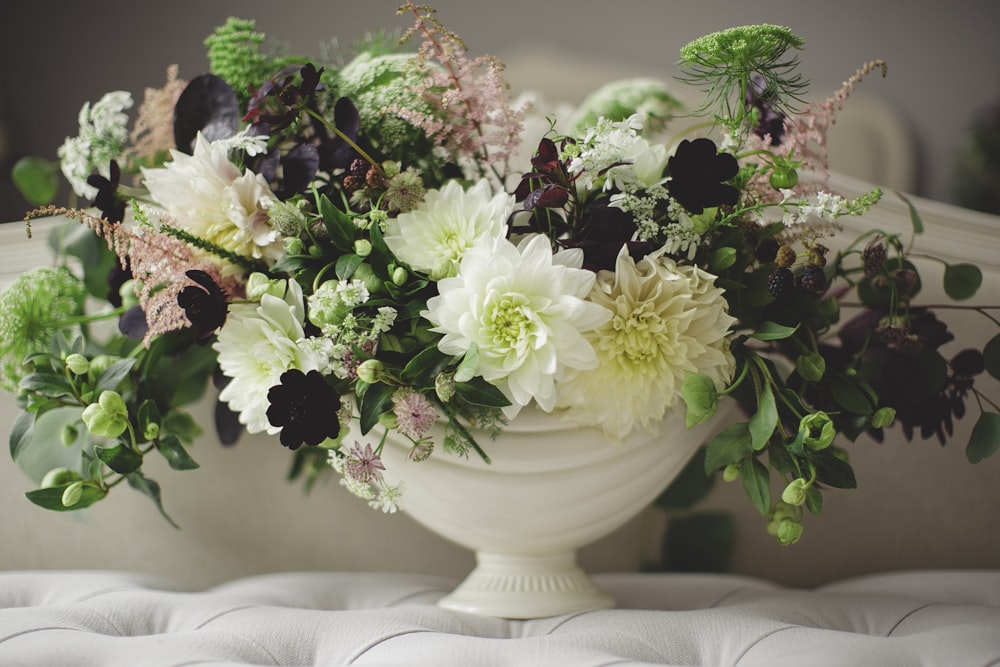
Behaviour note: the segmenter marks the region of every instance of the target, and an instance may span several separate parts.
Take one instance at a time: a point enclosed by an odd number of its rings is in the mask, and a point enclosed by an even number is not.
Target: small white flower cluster
[[[639,134],[642,128],[641,116],[634,114],[623,121],[614,122],[604,117],[599,118],[595,126],[589,130],[582,143],[577,149],[579,153],[572,158],[568,170],[573,174],[582,174],[582,186],[592,190],[599,175],[603,173],[605,190],[616,189],[627,192],[633,192],[640,188],[648,189],[659,184],[668,158],[665,147],[660,144],[651,144]]]
[[[346,378],[355,374],[359,360],[355,359],[354,346],[373,352],[381,335],[389,331],[398,315],[396,309],[388,306],[379,307],[373,316],[357,315],[354,309],[367,303],[370,297],[369,290],[362,280],[332,280],[322,283],[308,299],[310,322],[321,329],[323,338],[314,338],[328,354],[329,365],[323,372],[331,372],[339,378]]]
[[[79,133],[77,137],[67,137],[56,153],[60,159],[62,172],[76,194],[84,199],[91,200],[97,195],[97,189],[87,183],[87,178],[96,171],[107,178],[110,174],[110,161],[120,157],[128,138],[128,115],[124,112],[134,104],[131,94],[125,91],[114,91],[106,94],[92,105],[88,102],[84,104],[78,115]]]
[[[820,220],[828,222],[833,222],[839,217],[850,213],[848,200],[840,196],[826,192],[818,192],[814,201],[797,202],[794,208],[786,207],[783,219],[783,223],[787,226],[813,222]],[[787,201],[796,194],[791,190],[781,190],[783,201]]]

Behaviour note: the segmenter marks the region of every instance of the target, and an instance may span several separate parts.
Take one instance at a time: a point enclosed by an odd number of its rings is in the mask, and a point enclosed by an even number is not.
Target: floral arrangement
[[[73,452],[73,465],[55,464],[28,499],[51,510],[90,507],[123,481],[161,503],[159,485],[142,473],[145,456],[162,455],[175,470],[197,467],[187,448],[202,429],[184,408],[219,387],[216,425],[222,442],[233,443],[241,430],[270,433],[294,454],[293,476],[337,472],[348,489],[387,512],[405,503],[405,489],[385,482],[379,448],[357,445],[349,433],[394,430],[411,441],[410,459],[455,454],[489,459],[490,441],[473,433],[498,431],[530,404],[579,425],[603,429],[611,444],[677,413],[691,426],[709,419],[721,400],[738,400],[747,413],[707,443],[705,470],[742,483],[778,541],[798,540],[804,512],[820,513],[823,489],[856,486],[843,442],[898,425],[908,434],[945,437],[971,395],[983,412],[967,451],[974,461],[994,452],[998,416],[972,382],[985,369],[998,377],[997,344],[945,358],[939,348],[953,338],[945,323],[913,301],[922,286],[904,238],[874,229],[851,241],[841,239],[839,218],[862,215],[880,200],[879,189],[852,200],[828,190],[825,131],[855,86],[884,62],[867,62],[825,103],[806,104],[795,53],[804,43],[787,28],[769,25],[735,27],[694,40],[680,51],[681,78],[704,89],[703,122],[671,135],[686,113],[663,83],[636,79],[602,88],[569,116],[551,115],[511,98],[496,58],[475,56],[424,7],[407,2],[398,11],[414,20],[397,45],[383,36],[367,38],[341,63],[268,55],[253,22],[231,18],[206,40],[211,71],[185,82],[172,67],[162,88],[148,90],[129,131],[130,93],[111,92],[79,111],[80,135],[65,140],[56,163],[85,207],[48,205],[56,190],[52,164],[35,158],[18,164],[14,178],[39,206],[27,218],[62,214],[73,219],[53,236],[60,262],[25,274],[0,297],[2,383],[24,407],[10,434],[14,459],[29,449]],[[971,297],[982,278],[975,266],[947,266],[945,286],[955,300]],[[439,442],[429,436],[431,425],[444,422],[446,436]],[[43,422],[63,443],[37,437]],[[781,479],[781,495],[771,495],[772,477]],[[848,301],[857,312],[841,322]]]

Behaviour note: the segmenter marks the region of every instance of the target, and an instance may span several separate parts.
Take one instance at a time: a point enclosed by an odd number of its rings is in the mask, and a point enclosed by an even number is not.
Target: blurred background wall
[[[680,47],[697,36],[734,25],[765,22],[787,25],[807,42],[801,55],[802,70],[817,95],[826,96],[868,59],[883,58],[890,65],[887,79],[870,78],[862,84],[863,93],[883,96],[894,105],[914,140],[913,193],[954,204],[954,172],[962,144],[978,114],[1000,99],[1000,48],[995,34],[1000,10],[995,0],[913,1],[903,4],[845,0],[834,3],[775,0],[720,2],[713,0],[571,0],[483,2],[479,0],[438,0],[439,19],[465,39],[472,54],[491,53],[505,60],[541,47],[591,62],[614,64],[607,72],[595,68],[595,79],[620,71],[671,78],[676,74],[674,64]],[[76,115],[82,103],[115,89],[129,90],[141,102],[143,88],[162,86],[167,65],[178,63],[181,78],[191,78],[207,69],[202,40],[230,15],[253,18],[274,44],[305,55],[319,55],[333,43],[347,48],[364,32],[408,27],[409,20],[394,15],[396,0],[306,1],[229,0],[154,2],[143,0],[89,0],[85,2],[25,2],[9,0],[0,10],[0,220],[18,220],[27,206],[6,177],[14,160],[23,155],[53,157],[66,135],[76,135]],[[532,80],[547,70],[558,76],[559,63],[542,59],[530,64]]]

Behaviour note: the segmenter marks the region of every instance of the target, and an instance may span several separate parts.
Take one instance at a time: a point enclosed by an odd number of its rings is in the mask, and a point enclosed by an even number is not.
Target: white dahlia
[[[615,314],[603,326],[587,333],[586,337],[596,351],[598,363],[594,369],[574,373],[558,385],[558,405],[567,408],[566,417],[580,424],[598,426],[613,440],[621,440],[636,427],[653,428],[679,399],[685,372],[690,371],[707,375],[721,389],[732,376],[734,365],[727,335],[735,320],[728,312],[722,289],[715,286],[714,276],[697,267],[679,265],[659,250],[635,263],[624,248],[617,257],[615,272],[600,271],[590,299]]]
[[[483,179],[466,191],[455,181],[451,181],[441,189],[428,191],[422,202],[414,209],[388,221],[384,239],[391,251],[415,270],[425,272],[434,280],[454,276],[465,253],[481,238],[498,239],[506,234],[506,222],[514,207],[514,197],[503,192],[494,195],[489,182]]]
[[[185,230],[236,254],[259,259],[274,260],[281,256],[282,246],[278,232],[271,226],[267,209],[275,200],[265,177],[247,170],[243,172],[229,160],[229,145],[226,141],[208,142],[199,132],[192,156],[172,149],[172,159],[161,168],[143,169],[145,183],[153,199]]]
[[[219,398],[238,414],[240,423],[244,424],[250,433],[266,432],[272,435],[281,431],[269,423],[266,414],[269,404],[267,397],[270,387],[280,384],[280,375],[293,367],[304,372],[321,369],[328,363],[327,354],[305,342],[303,326],[305,312],[301,287],[292,279],[283,298],[265,292],[258,304],[231,304],[226,323],[218,334],[214,348],[218,353],[218,362],[221,370],[230,380],[220,393]]]
[[[428,300],[427,307],[421,314],[434,325],[433,331],[444,335],[437,345],[442,352],[452,355],[465,354],[474,344],[478,351],[478,374],[501,389],[512,403],[504,412],[510,418],[533,399],[544,411],[553,409],[555,401],[555,383],[570,369],[592,369],[598,362],[593,349],[582,333],[606,323],[611,314],[606,308],[585,300],[594,283],[594,273],[580,269],[583,253],[575,249],[553,255],[548,238],[543,235],[530,235],[517,246],[502,238],[493,242],[482,241],[464,254],[458,274],[438,282],[439,295]]]

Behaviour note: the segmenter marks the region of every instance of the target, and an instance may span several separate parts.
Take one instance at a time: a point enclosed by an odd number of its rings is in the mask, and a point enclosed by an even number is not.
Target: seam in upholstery
[[[231,613],[257,607],[259,605],[241,605],[243,606],[234,607],[221,612],[204,620],[192,629],[196,630],[200,630],[209,624]]]
[[[61,630],[81,632],[85,631],[79,628],[60,626],[47,626],[43,627],[39,627],[26,629],[6,636],[0,637],[0,643],[36,632]]]
[[[803,627],[802,626],[792,625],[786,625],[772,630],[759,637],[752,643],[745,647],[736,658],[733,662],[734,666],[738,664],[749,651],[764,640],[780,632],[794,629]]]
[[[929,603],[931,602],[921,605],[913,609],[901,617],[886,634],[886,638],[891,637],[903,622],[916,613],[931,607],[938,606],[938,603]]]
[[[352,657],[348,660],[346,664],[353,664],[359,659],[371,650],[389,640],[412,634],[431,633],[436,632],[428,629],[415,629],[395,633],[387,636],[382,637],[362,648]]]

